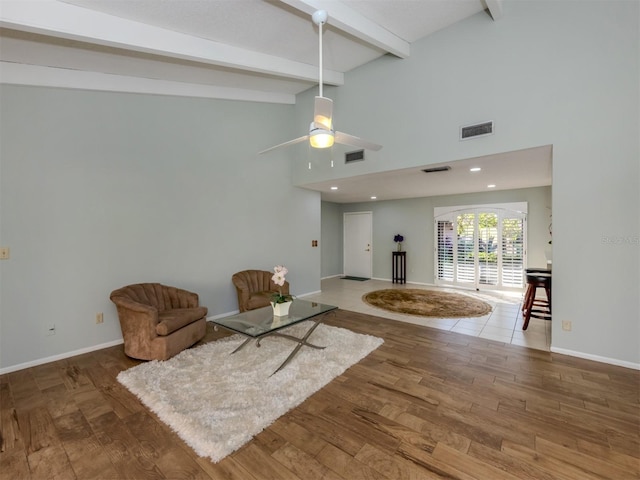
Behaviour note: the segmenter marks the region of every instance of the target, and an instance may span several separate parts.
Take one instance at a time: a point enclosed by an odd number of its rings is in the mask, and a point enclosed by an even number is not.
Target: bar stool
[[[523,330],[527,329],[531,317],[540,319],[551,320],[551,273],[539,272],[526,273],[527,283],[527,287],[523,307],[523,317],[524,319]],[[536,293],[538,288],[544,288],[546,295],[546,299],[536,299]]]
[[[538,273],[551,274],[551,269],[547,268],[530,267],[525,269],[525,277],[526,279],[526,275],[533,273]],[[529,290],[532,286],[528,285],[525,295],[525,300],[523,301],[522,310],[523,314],[524,314],[526,307],[526,299],[530,292]]]

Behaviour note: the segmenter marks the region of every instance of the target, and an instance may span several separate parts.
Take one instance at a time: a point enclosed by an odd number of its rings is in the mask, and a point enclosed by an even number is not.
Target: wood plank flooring
[[[384,338],[385,344],[276,422],[235,453],[216,464],[199,457],[116,380],[117,373],[139,363],[126,357],[119,346],[0,376],[0,479],[242,479],[408,480],[421,479],[613,479],[640,479],[640,372],[633,370],[340,310],[325,322]],[[227,334],[209,329],[205,341],[212,341]]]

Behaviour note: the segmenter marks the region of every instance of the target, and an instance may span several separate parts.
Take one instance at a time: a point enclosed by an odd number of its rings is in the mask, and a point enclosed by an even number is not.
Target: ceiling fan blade
[[[301,137],[282,143],[259,152],[258,154],[263,154],[279,148],[288,146],[292,145],[308,140],[309,136],[310,135],[306,135],[302,137]]]
[[[332,130],[332,119],[333,101],[328,98],[320,96],[316,96],[314,106],[314,123],[321,125],[327,130]]]
[[[341,144],[364,148],[370,150],[377,151],[381,149],[383,146],[360,138],[352,135],[341,132],[335,132],[335,142]]]

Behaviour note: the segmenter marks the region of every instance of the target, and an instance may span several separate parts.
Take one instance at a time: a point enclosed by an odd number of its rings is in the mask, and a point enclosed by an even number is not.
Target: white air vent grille
[[[349,163],[364,160],[364,150],[357,150],[359,151],[354,151],[345,153],[345,163]]]
[[[490,135],[494,133],[494,121],[488,121],[486,122],[464,126],[460,127],[460,140],[465,140],[476,137]]]

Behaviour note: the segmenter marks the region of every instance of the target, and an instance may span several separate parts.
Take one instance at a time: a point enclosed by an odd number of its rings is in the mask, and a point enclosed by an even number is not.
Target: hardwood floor
[[[0,479],[155,479],[346,479],[399,480],[436,478],[457,479],[640,479],[640,372],[633,370],[342,310],[327,323],[382,337],[385,344],[281,418],[238,451],[216,464],[197,456],[181,439],[162,423],[116,380],[117,373],[138,363],[126,357],[119,346],[0,376],[1,437],[0,452]],[[205,341],[212,341],[226,334],[209,330]]]

